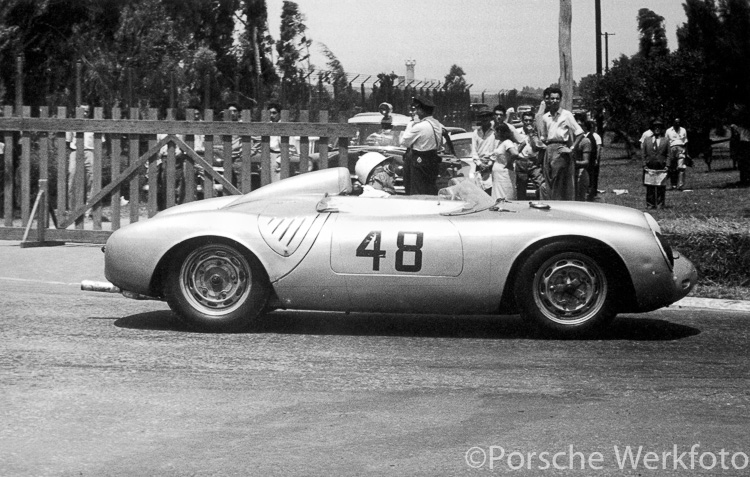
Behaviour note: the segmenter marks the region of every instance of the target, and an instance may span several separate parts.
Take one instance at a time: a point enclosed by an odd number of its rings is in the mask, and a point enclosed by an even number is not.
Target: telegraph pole
[[[596,59],[596,70],[597,80],[600,81],[602,76],[602,64],[601,21],[601,0],[595,0],[595,25]],[[603,128],[603,116],[600,102],[603,98],[597,98],[597,104],[595,108],[596,127],[599,134],[603,136],[604,133]]]
[[[602,53],[601,34],[602,36],[601,27],[601,0],[595,0],[595,27],[596,49],[596,70],[597,78],[600,78],[602,74]]]

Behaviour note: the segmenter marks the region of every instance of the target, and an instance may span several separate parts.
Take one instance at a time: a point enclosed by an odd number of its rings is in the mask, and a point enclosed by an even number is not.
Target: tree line
[[[733,123],[750,126],[750,80],[750,0],[686,0],[683,4],[687,21],[677,28],[677,50],[671,51],[668,46],[663,17],[646,8],[640,9],[636,18],[640,34],[639,51],[631,57],[623,55],[614,61],[608,72],[599,77],[592,75],[582,78],[580,85],[581,94],[589,108],[603,115],[608,128],[634,140],[647,128],[651,118],[659,117],[668,122],[678,116],[695,139],[694,147],[706,147],[711,130]]]
[[[74,107],[80,102],[106,107],[221,109],[234,102],[242,109],[260,107],[273,99],[289,109],[349,111],[363,102],[364,90],[354,89],[342,64],[326,45],[319,44],[327,65],[318,68],[311,63],[312,40],[305,24],[305,17],[296,2],[284,1],[281,15],[279,39],[270,36],[266,0],[4,0],[0,5],[0,62],[7,67],[0,69],[0,103],[12,103],[19,87],[15,65],[22,58],[23,83],[23,102],[30,106],[55,105]],[[453,64],[441,91],[461,91],[467,88],[462,69]],[[381,72],[374,96],[386,98],[393,87],[391,75]]]

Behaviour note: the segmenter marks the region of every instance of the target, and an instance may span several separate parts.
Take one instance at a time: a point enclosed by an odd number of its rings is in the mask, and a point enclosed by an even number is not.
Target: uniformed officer
[[[441,158],[438,153],[442,145],[444,128],[441,123],[432,116],[435,106],[429,99],[422,97],[414,97],[413,101],[418,119],[408,125],[402,136],[401,145],[407,148],[407,153],[404,160],[404,187],[407,195],[437,195],[437,180]]]

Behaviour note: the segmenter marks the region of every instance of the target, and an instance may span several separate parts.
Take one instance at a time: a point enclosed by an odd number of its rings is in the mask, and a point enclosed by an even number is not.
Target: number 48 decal
[[[396,271],[405,272],[419,272],[422,267],[422,253],[421,249],[423,245],[423,232],[398,232],[397,241],[397,248],[395,262],[395,267]],[[381,231],[371,231],[363,240],[356,249],[356,257],[363,257],[372,258],[374,271],[380,271],[380,259],[386,257],[386,251],[381,249]],[[405,244],[404,235],[416,235],[416,244]],[[413,264],[409,265],[404,263],[404,254],[413,254]],[[368,248],[371,243],[373,248]]]

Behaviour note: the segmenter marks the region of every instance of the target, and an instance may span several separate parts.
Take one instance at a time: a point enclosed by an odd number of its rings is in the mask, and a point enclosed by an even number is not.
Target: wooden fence
[[[47,107],[40,107],[37,115],[32,117],[30,107],[24,107],[19,111],[5,105],[0,122],[0,141],[5,144],[3,163],[1,169],[3,188],[0,192],[3,218],[0,228],[0,239],[24,241],[35,221],[37,243],[47,239],[69,242],[103,243],[110,234],[122,226],[156,214],[159,209],[190,201],[214,196],[216,188],[223,195],[245,193],[271,182],[278,156],[279,177],[283,179],[297,171],[304,172],[312,167],[310,153],[314,146],[319,155],[315,168],[327,168],[330,147],[338,147],[338,157],[347,157],[349,138],[356,136],[355,125],[327,123],[328,113],[321,110],[318,123],[308,122],[309,112],[303,110],[298,123],[288,122],[289,111],[282,111],[281,122],[271,123],[265,110],[260,122],[251,122],[250,111],[243,111],[240,121],[214,120],[213,110],[203,110],[203,120],[175,120],[175,111],[168,109],[166,119],[158,120],[156,110],[148,110],[142,120],[138,108],[130,109],[127,120],[120,109],[112,109],[110,118],[104,119],[102,107],[93,109],[93,119],[86,119],[84,109],[78,108],[74,118],[67,118],[66,108],[58,107],[53,117]],[[84,133],[93,133],[93,149],[84,143]],[[90,166],[91,186],[87,192],[85,168]],[[271,150],[272,140],[279,137],[279,153]],[[205,147],[196,151],[196,138],[202,139]],[[69,161],[75,163],[75,173],[69,178]],[[186,110],[185,118],[194,118],[196,110]],[[128,196],[128,204],[121,203],[122,196]],[[65,136],[76,145],[73,150]],[[85,216],[90,210],[91,220]]]

